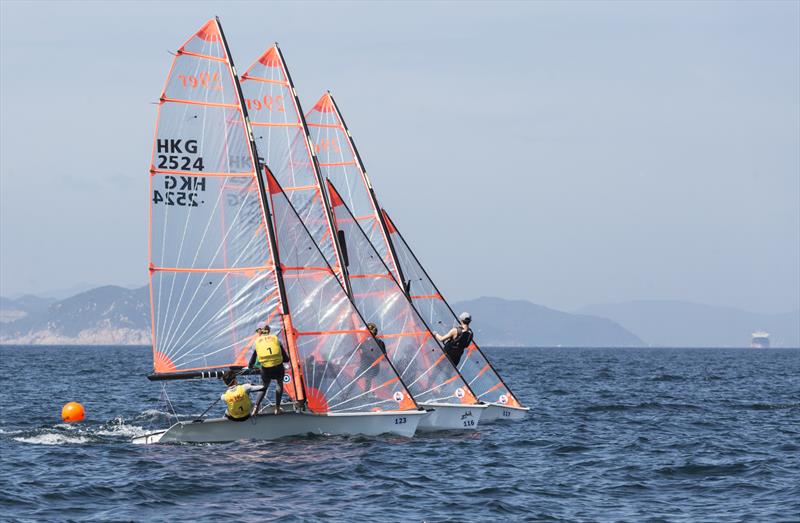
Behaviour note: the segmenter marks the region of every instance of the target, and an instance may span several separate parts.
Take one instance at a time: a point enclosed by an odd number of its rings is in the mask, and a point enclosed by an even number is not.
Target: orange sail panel
[[[416,405],[391,363],[386,359],[329,265],[278,182],[267,169],[266,173],[269,190],[269,205],[272,211],[287,301],[289,305],[299,361],[302,372],[309,409],[319,413],[334,411],[385,411],[415,409]]]
[[[331,225],[316,171],[315,160],[309,141],[301,111],[289,73],[277,44],[265,51],[248,69],[241,77],[241,84],[259,155],[281,185],[328,262],[334,269],[341,282],[345,282],[336,244],[331,235]]]
[[[409,283],[409,296],[416,309],[431,329],[438,330],[442,335],[458,324],[457,318],[449,305],[442,296],[386,212],[382,211],[394,250],[397,254],[399,263]],[[459,370],[480,401],[518,407],[522,406],[491,365],[476,343],[473,342],[465,351],[459,363]]]
[[[245,364],[250,351],[256,326],[264,322],[279,305],[276,276],[270,250],[267,229],[236,80],[217,20],[210,20],[178,50],[160,98],[150,171],[150,224],[149,255],[154,371],[161,374]]]
[[[333,213],[340,240],[345,243],[349,262],[349,274],[353,301],[366,320],[376,324],[379,330],[379,337],[385,342],[387,355],[417,401],[445,403],[472,404],[478,402],[472,392],[431,334],[403,292],[383,260],[362,230],[357,220],[344,203],[343,198],[332,183],[328,180],[328,189],[333,207]]]

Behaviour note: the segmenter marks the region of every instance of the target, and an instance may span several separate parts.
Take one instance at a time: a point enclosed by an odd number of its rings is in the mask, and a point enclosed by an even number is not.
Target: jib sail
[[[433,329],[448,331],[458,324],[457,317],[428,275],[386,212],[382,211],[392,244],[408,282],[409,297],[417,310],[428,325]],[[465,351],[459,363],[459,371],[480,400],[490,403],[497,403],[514,407],[521,407],[520,403],[499,376],[475,342],[473,341]]]
[[[348,269],[354,303],[367,321],[375,323],[380,332],[378,336],[385,343],[387,355],[418,402],[454,403],[473,404],[477,402],[474,395],[436,341],[405,295],[381,257],[362,230],[357,219],[350,211],[337,190],[329,179],[328,189],[338,236],[346,246]]]

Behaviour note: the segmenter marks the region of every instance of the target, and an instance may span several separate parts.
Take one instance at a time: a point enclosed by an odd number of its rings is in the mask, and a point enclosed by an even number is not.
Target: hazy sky
[[[243,71],[272,41],[279,41],[306,109],[328,88],[333,91],[355,138],[380,198],[445,295],[452,300],[488,295],[525,299],[562,309],[635,299],[680,299],[774,313],[800,307],[800,2],[384,3],[22,3],[0,2],[2,51],[0,167],[0,294],[37,293],[85,283],[142,284],[146,281],[148,170],[157,99],[172,59],[169,54],[212,15],[220,15],[239,71]]]

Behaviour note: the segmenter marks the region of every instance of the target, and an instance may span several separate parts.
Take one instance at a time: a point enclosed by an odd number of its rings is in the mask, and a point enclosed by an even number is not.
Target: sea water
[[[410,439],[395,437],[295,437],[270,442],[254,441],[207,445],[131,445],[130,438],[201,412],[224,390],[219,381],[163,384],[148,381],[150,349],[142,347],[1,347],[2,391],[0,398],[0,520],[19,521],[67,520],[121,521],[132,520],[263,521],[268,520],[429,521],[543,520],[612,521],[800,521],[800,350],[496,348],[485,351],[503,377],[531,411],[524,421],[480,425],[477,431],[424,434]],[[87,422],[71,425],[60,423],[60,407],[71,400],[86,406]],[[224,407],[217,405],[211,414],[220,415]]]

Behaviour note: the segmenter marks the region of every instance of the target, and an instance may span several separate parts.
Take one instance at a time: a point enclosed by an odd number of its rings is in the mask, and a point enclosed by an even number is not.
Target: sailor
[[[289,358],[277,336],[270,334],[270,325],[255,329],[259,335],[255,342],[255,349],[249,361],[248,368],[252,369],[256,367],[256,360],[260,368],[263,387],[257,398],[256,404],[252,411],[252,415],[258,413],[261,403],[265,396],[271,380],[276,380],[275,395],[275,415],[283,412],[280,407],[283,390],[283,380],[285,372],[284,363],[288,363]]]
[[[250,417],[252,404],[249,395],[250,392],[259,390],[263,388],[262,386],[257,386],[247,383],[239,385],[237,381],[237,373],[233,370],[228,370],[223,376],[223,381],[228,388],[222,395],[221,399],[228,405],[224,416],[231,421],[245,421]]]
[[[469,326],[471,322],[471,315],[467,312],[463,312],[459,317],[460,324],[442,336],[435,332],[436,337],[439,341],[444,343],[444,351],[453,364],[457,367],[465,349],[469,346],[473,339],[473,333]]]
[[[378,357],[386,354],[386,346],[382,339],[377,338],[378,332],[377,326],[373,323],[368,323],[367,328],[372,336],[366,339],[360,346],[360,364],[365,382],[365,390],[369,391],[372,387],[372,381],[377,376],[379,369],[379,365],[375,364]],[[381,353],[374,350],[375,345],[375,341]]]

